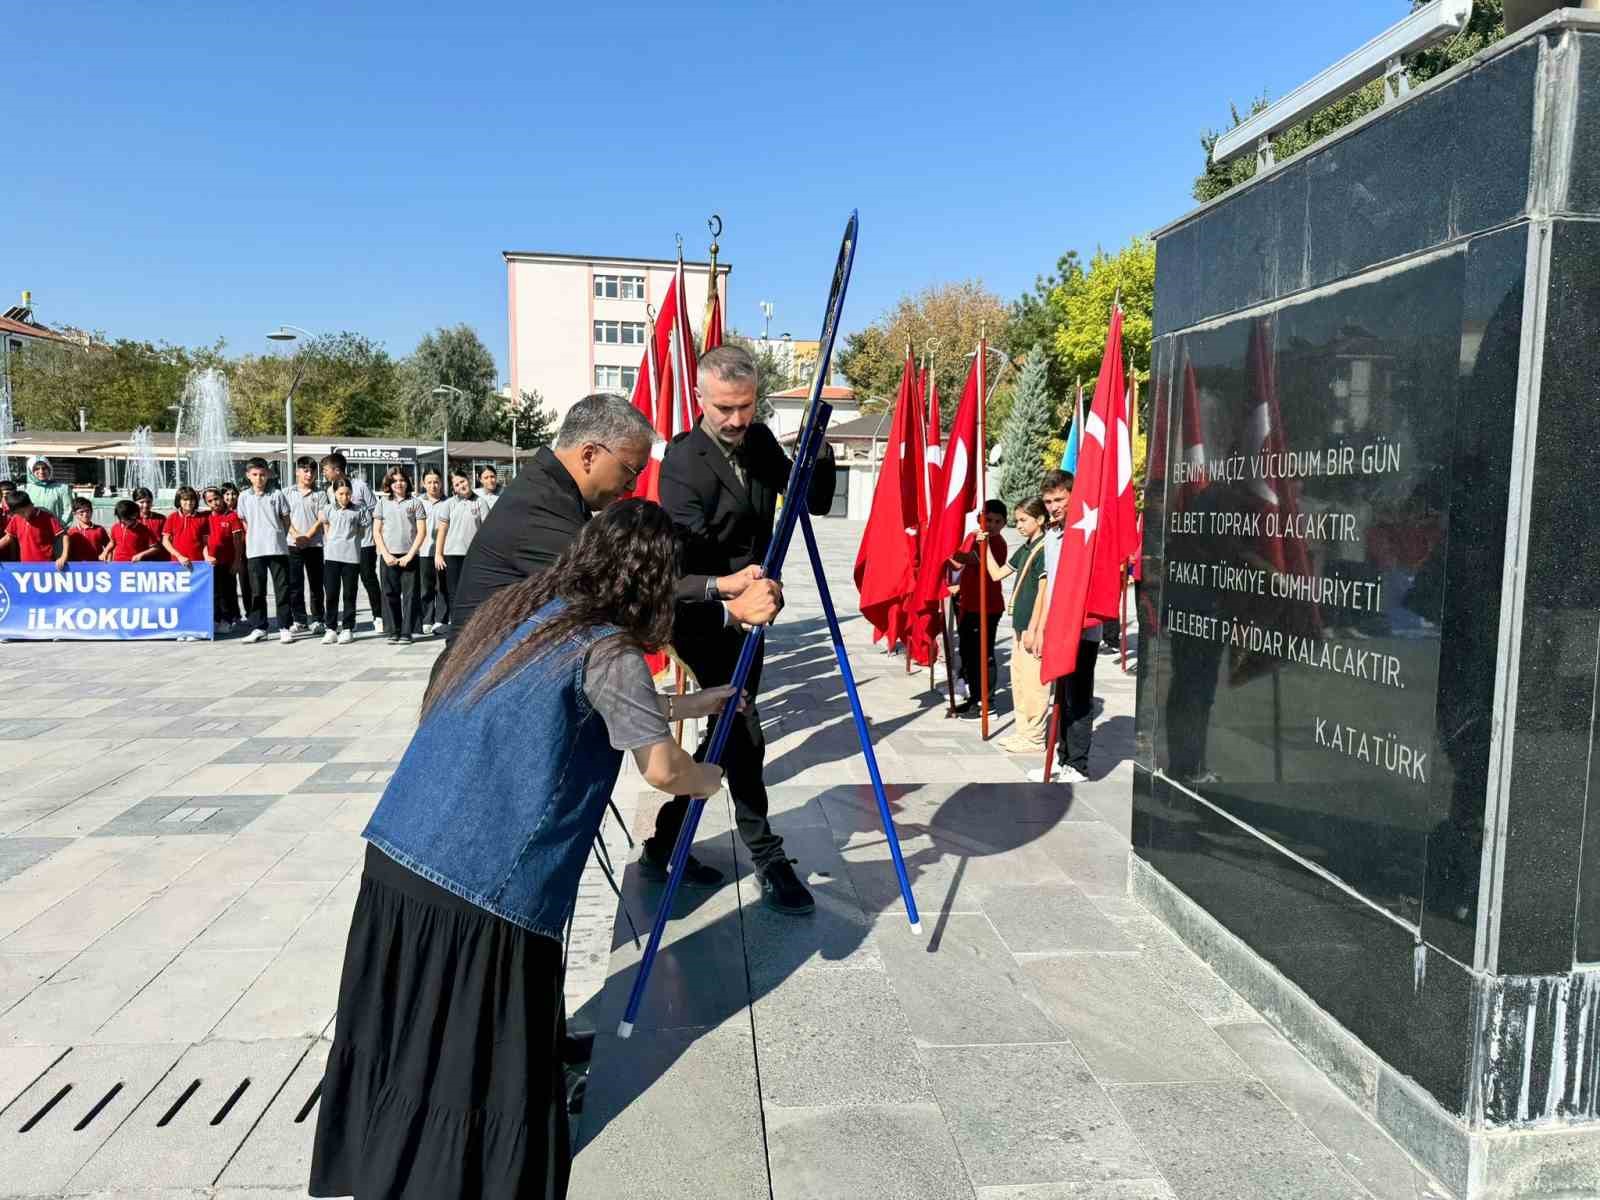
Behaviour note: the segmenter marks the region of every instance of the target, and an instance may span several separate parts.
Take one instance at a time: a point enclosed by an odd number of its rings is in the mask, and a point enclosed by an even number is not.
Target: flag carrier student
[[[795,502],[783,506],[762,565],[762,577],[778,581],[796,524],[801,529],[883,825],[912,930],[920,933],[921,925],[866,722],[805,503]],[[854,253],[858,224],[856,214],[850,215],[834,272],[807,409],[802,420],[785,496],[806,497],[825,439],[831,408],[822,397]],[[625,1039],[632,1035],[678,887],[681,882],[707,798],[701,795],[690,800],[670,856],[664,890],[617,1034]],[[757,627],[746,635],[729,684],[732,693],[716,720],[703,760],[710,765],[722,763],[745,687],[762,646],[765,630]]]

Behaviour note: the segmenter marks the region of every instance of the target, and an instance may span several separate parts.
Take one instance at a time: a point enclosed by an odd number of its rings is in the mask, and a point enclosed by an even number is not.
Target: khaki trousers
[[[1045,741],[1047,716],[1050,698],[1049,687],[1040,680],[1041,660],[1023,649],[1019,634],[1013,639],[1011,662],[1011,685],[1015,715],[1015,730],[1010,739],[1017,743],[1043,749]]]

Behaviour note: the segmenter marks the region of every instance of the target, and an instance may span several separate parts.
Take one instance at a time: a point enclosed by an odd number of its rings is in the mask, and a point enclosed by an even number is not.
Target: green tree
[[[104,430],[126,431],[143,424],[159,430],[172,430],[177,414],[168,409],[179,401],[189,371],[196,365],[212,365],[221,347],[195,352],[176,346],[125,339],[107,340],[103,334],[86,335],[74,330],[68,342],[29,341],[13,360],[11,372],[14,415],[23,427],[35,429],[76,429],[81,406],[90,425]]]
[[[972,351],[976,348],[981,330],[986,328],[992,343],[1003,348],[1008,314],[1003,302],[975,280],[929,287],[915,296],[906,296],[873,324],[849,336],[836,358],[837,366],[861,399],[863,412],[879,411],[894,402],[903,368],[906,344],[909,340],[920,361],[931,339],[937,338],[934,362],[941,400],[942,426],[947,428],[957,406]]]
[[[1058,288],[1072,285],[1081,280],[1084,270],[1078,251],[1069,250],[1060,256],[1053,274],[1037,276],[1033,290],[1021,296],[1010,305],[1004,334],[996,341],[1018,367],[1035,346],[1053,346],[1061,315],[1050,299]],[[1047,390],[1057,404],[1064,398],[1071,382],[1055,358],[1047,355]]]
[[[1421,84],[1469,58],[1504,36],[1504,0],[1479,0],[1465,30],[1454,39],[1408,57],[1405,63],[1412,85]],[[1381,106],[1385,83],[1378,79],[1274,136],[1273,155],[1278,162],[1293,156]],[[1254,176],[1257,167],[1255,154],[1246,152],[1220,166],[1211,160],[1212,149],[1220,133],[1209,129],[1200,136],[1206,166],[1195,182],[1192,195],[1201,202],[1209,201]],[[1232,129],[1270,104],[1265,94],[1252,101],[1249,112],[1242,118],[1236,105],[1230,105]],[[1409,0],[1412,11],[1424,6],[1429,0]]]
[[[296,394],[296,425],[304,423],[302,431],[319,436],[383,436],[399,430],[398,366],[383,347],[358,333],[344,331],[315,338],[304,347],[305,373]]]
[[[999,486],[1000,495],[1010,511],[1028,498],[1037,496],[1045,468],[1045,460],[1050,439],[1057,429],[1056,407],[1048,388],[1048,359],[1041,345],[1036,344],[1027,355],[1014,391],[1014,399],[1003,429],[1003,463]]]
[[[465,440],[488,438],[496,432],[502,399],[496,391],[497,371],[494,357],[471,328],[463,324],[426,334],[401,368],[399,392],[402,431],[416,435],[438,435],[443,417],[448,417],[451,436]],[[452,394],[447,398],[435,397],[432,390],[444,384],[460,389],[461,395]]]
[[[497,440],[510,444],[512,440],[512,430],[516,430],[516,445],[519,451],[530,451],[538,447],[552,444],[559,427],[554,410],[544,406],[542,394],[536,390],[521,390],[519,401],[514,402],[507,397],[500,397],[497,420],[492,436]]]

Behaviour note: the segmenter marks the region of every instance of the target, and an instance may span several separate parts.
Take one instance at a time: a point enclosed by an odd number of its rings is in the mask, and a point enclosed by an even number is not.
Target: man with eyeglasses
[[[498,498],[468,550],[452,605],[449,637],[463,629],[477,607],[499,588],[516,584],[547,569],[574,540],[591,513],[630,493],[649,461],[656,434],[647,419],[623,396],[598,392],[579,401],[566,414],[553,447],[539,447],[517,479],[499,490]],[[679,637],[727,625],[769,624],[781,606],[781,589],[753,568],[714,577],[691,575],[679,579]]]

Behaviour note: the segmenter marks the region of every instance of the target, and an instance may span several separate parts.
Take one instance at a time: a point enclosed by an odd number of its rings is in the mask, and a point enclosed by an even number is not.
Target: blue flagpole
[[[830,633],[833,646],[850,704],[859,741],[866,761],[879,814],[891,852],[900,890],[912,932],[921,933],[920,919],[905,866],[902,850],[894,824],[858,691],[830,594],[808,512],[802,509],[799,520]]]

